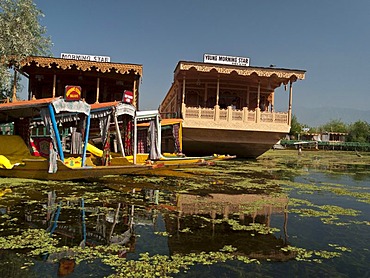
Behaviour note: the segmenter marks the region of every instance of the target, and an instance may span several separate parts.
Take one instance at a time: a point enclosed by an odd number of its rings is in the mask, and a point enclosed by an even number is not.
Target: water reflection
[[[74,246],[79,245],[80,247],[113,244],[118,244],[124,246],[130,245],[129,251],[134,251],[134,240],[133,221],[134,205],[130,205],[122,203],[102,203],[101,206],[93,206],[86,204],[84,198],[67,199],[57,198],[55,191],[48,192],[47,204],[38,205],[34,206],[30,205],[25,205],[25,223],[31,227],[44,229],[51,235],[58,235],[63,245],[68,246]],[[125,251],[124,252],[118,255],[124,255]]]
[[[0,249],[11,236],[24,236],[24,231],[41,229],[48,232],[42,240],[59,239],[58,243],[40,256],[31,256],[29,250],[36,246],[19,247],[18,242],[0,253],[0,277],[45,277],[56,276],[59,268],[60,273],[70,273],[69,277],[97,276],[104,277],[117,272],[125,276],[125,269],[141,272],[143,265],[147,265],[145,272],[160,267],[166,270],[184,270],[182,263],[189,265],[188,273],[192,272],[197,276],[218,277],[222,275],[230,277],[240,277],[240,273],[247,273],[254,277],[309,276],[320,273],[328,277],[363,277],[368,268],[365,262],[369,261],[368,241],[369,209],[369,167],[362,165],[344,168],[329,167],[335,158],[337,162],[341,157],[325,157],[326,164],[304,153],[294,165],[289,164],[296,157],[284,155],[279,159],[266,159],[262,161],[234,161],[229,164],[220,164],[210,169],[196,169],[191,178],[185,177],[162,178],[156,177],[111,177],[89,183],[45,183],[2,179],[0,183]],[[261,265],[244,261],[246,257],[258,259]],[[96,253],[102,255],[105,260],[89,255]],[[320,171],[320,163],[327,165],[324,171]],[[352,156],[338,165],[344,165]],[[164,272],[164,276],[175,272]],[[31,259],[32,265],[26,265]]]
[[[229,244],[236,248],[236,253],[258,259],[287,260],[294,257],[294,252],[284,253],[280,249],[288,244],[287,226],[288,220],[287,210],[288,200],[287,196],[268,194],[229,194],[214,192],[197,194],[181,193],[156,186],[149,188],[140,188],[133,186],[116,187],[116,194],[112,194],[107,198],[98,198],[91,192],[79,195],[84,197],[69,196],[64,192],[56,190],[45,192],[44,196],[38,195],[31,200],[21,201],[15,198],[8,206],[2,208],[1,213],[9,216],[1,218],[2,225],[11,228],[16,225],[19,232],[31,228],[44,229],[50,236],[59,239],[58,246],[81,247],[107,246],[112,245],[121,246],[115,254],[122,258],[137,259],[140,252],[147,252],[158,255],[159,250],[168,250],[161,253],[172,255],[218,251]],[[74,251],[63,249],[64,251],[41,253],[41,262],[51,263],[58,261],[58,274],[63,275],[73,273],[75,269]],[[271,227],[271,220],[276,215],[281,227]],[[3,229],[1,235],[14,234],[14,229]],[[15,218],[13,222],[6,221],[7,218]],[[280,236],[276,235],[277,228],[281,231]]]
[[[252,258],[278,260],[286,260],[292,258],[293,254],[286,254],[279,249],[288,244],[287,239],[287,223],[288,217],[287,212],[288,200],[287,196],[277,197],[261,194],[229,194],[213,193],[205,196],[190,194],[178,194],[176,204],[177,217],[175,218],[170,216],[165,218],[167,231],[170,235],[169,240],[169,246],[172,254],[180,253],[185,254],[192,252],[206,252],[217,251],[221,249],[226,245],[231,245],[237,248],[237,252]],[[283,214],[282,228],[284,236],[277,238],[273,233],[271,225],[271,219],[274,214]]]

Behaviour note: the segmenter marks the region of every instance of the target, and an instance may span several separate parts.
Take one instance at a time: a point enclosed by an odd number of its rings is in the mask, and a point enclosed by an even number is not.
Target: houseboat
[[[220,55],[205,54],[203,62],[179,61],[174,72],[174,79],[171,87],[160,105],[160,111],[163,118],[182,118],[182,151],[188,155],[206,155],[214,153],[232,154],[240,158],[256,158],[268,150],[291,130],[293,83],[305,78],[305,70],[278,68],[274,66],[266,67],[255,67],[249,65],[249,58]],[[280,112],[275,111],[275,91],[282,86],[288,91],[288,110]]]
[[[64,96],[66,86],[73,84],[81,87],[81,98],[88,104],[117,101],[122,101],[124,91],[128,91],[132,92],[132,103],[137,109],[139,105],[139,86],[142,75],[142,65],[110,62],[110,57],[103,56],[83,55],[61,53],[61,58],[51,57],[30,56],[22,60],[16,68],[15,74],[21,73],[28,78],[28,100],[35,98],[37,99]],[[16,101],[16,89],[14,87],[12,101]]]
[[[90,178],[114,174],[149,174],[167,175],[168,170],[188,166],[202,166],[210,164],[201,159],[190,161],[183,163],[179,160],[169,166],[163,162],[153,163],[136,163],[137,141],[136,122],[148,119],[154,121],[157,127],[154,134],[160,134],[158,111],[136,111],[138,88],[136,80],[140,79],[140,67],[115,64],[102,65],[86,61],[71,61],[67,62],[63,59],[40,57],[28,57],[23,62],[23,66],[17,69],[14,73],[21,72],[29,78],[29,100],[22,101],[17,100],[15,87],[11,103],[8,99],[0,105],[0,123],[14,126],[13,131],[1,136],[0,163],[0,176],[54,180],[66,180]],[[135,120],[134,129],[127,132],[130,139],[129,149],[134,149],[133,162],[123,163],[110,163],[110,137],[109,133],[112,120],[118,129],[118,116],[128,116]],[[103,137],[105,156],[97,163],[90,158],[89,154],[99,151],[88,143],[91,126],[91,114],[99,120],[98,133]],[[89,93],[91,78],[95,74],[97,83],[95,92]],[[158,153],[151,159],[156,159],[161,156],[158,146],[158,136],[152,136],[157,142],[155,149]],[[123,142],[119,130],[115,134],[119,137],[118,144],[123,147]],[[33,155],[27,150],[31,147],[39,155]],[[120,147],[121,157],[125,157],[124,148]],[[87,99],[94,104],[93,113]],[[86,85],[87,89],[78,85],[70,85],[75,83]],[[116,156],[111,160],[115,162],[120,158]],[[104,94],[99,94],[102,87]],[[104,81],[100,88],[100,80]],[[117,76],[117,72],[122,74]]]
[[[87,103],[92,106],[92,111],[105,109],[105,115],[109,114],[118,103],[126,103],[131,106],[130,111],[131,115],[122,115],[119,117],[125,117],[126,130],[121,128],[126,137],[121,139],[126,140],[126,151],[125,156],[133,156],[135,146],[137,153],[148,151],[147,146],[140,148],[143,144],[138,141],[134,144],[133,138],[140,137],[144,132],[140,129],[134,137],[134,125],[129,127],[130,122],[127,117],[134,117],[139,124],[143,122],[148,111],[139,111],[139,86],[141,82],[142,74],[142,65],[122,63],[114,63],[110,61],[110,57],[62,53],[60,58],[50,57],[30,56],[21,61],[15,73],[20,73],[28,78],[28,100],[63,96],[65,91],[65,87],[71,84],[77,85],[81,87],[81,98]],[[158,122],[160,116],[157,111],[151,116]],[[16,99],[16,91],[14,88],[13,103]],[[123,151],[121,143],[116,150]],[[111,117],[111,124],[118,126],[113,121],[114,117]],[[217,159],[223,158],[223,159],[231,157],[217,156]],[[120,144],[119,138],[114,143]],[[160,137],[157,142],[162,142]],[[143,117],[137,117],[137,115],[143,115]],[[95,113],[92,113],[92,120]],[[127,127],[132,129],[127,131]],[[166,163],[171,163],[167,159]],[[99,117],[103,114],[98,113]],[[98,125],[97,130],[101,129]],[[164,152],[169,149],[163,149]],[[137,154],[135,158],[140,157]]]

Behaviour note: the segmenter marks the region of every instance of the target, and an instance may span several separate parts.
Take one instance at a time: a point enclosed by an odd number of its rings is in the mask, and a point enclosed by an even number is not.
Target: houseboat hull
[[[272,148],[287,132],[238,130],[195,128],[183,127],[183,152],[189,155],[208,155],[214,153],[220,153],[234,155],[239,158],[256,158]]]

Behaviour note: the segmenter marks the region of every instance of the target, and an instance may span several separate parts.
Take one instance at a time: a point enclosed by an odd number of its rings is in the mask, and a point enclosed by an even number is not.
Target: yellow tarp
[[[27,146],[21,137],[16,135],[0,135],[0,168],[4,168],[11,169],[15,164],[23,162],[23,159],[38,159],[38,157],[32,156]]]
[[[103,151],[100,149],[96,147],[89,143],[87,145],[87,151],[88,151],[94,155],[98,157],[103,157]]]

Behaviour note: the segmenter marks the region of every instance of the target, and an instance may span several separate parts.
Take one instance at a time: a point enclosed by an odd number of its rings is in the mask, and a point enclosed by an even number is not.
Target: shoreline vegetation
[[[349,166],[349,167],[357,165],[370,166],[370,152],[365,152],[353,151],[341,150],[303,149],[300,155],[298,150],[288,149],[282,150],[270,150],[265,153],[256,159],[261,162],[275,160],[280,163],[299,162],[308,166],[315,166],[319,165],[326,166]]]

